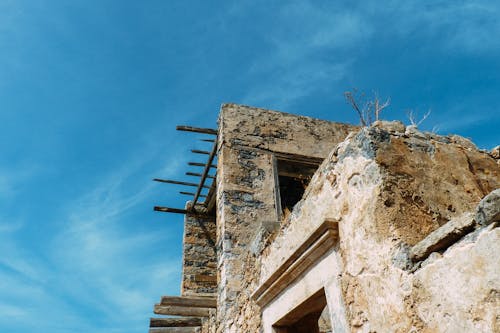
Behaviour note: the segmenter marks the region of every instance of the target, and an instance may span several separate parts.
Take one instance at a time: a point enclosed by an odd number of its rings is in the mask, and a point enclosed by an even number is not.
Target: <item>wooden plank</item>
[[[205,199],[204,204],[207,208],[207,212],[209,212],[209,213],[214,209],[216,202],[216,181],[213,181],[211,185],[211,187]]]
[[[160,206],[154,206],[154,211],[170,213],[186,214],[190,213],[189,214],[193,216],[197,216],[201,218],[205,218],[212,219],[214,218],[214,216],[196,212],[188,212],[187,210]]]
[[[161,182],[165,183],[181,185],[188,186],[198,187],[200,185],[198,184],[192,183],[180,181],[170,180],[155,178],[154,177],[153,181]],[[208,186],[202,186],[205,188],[211,188]]]
[[[193,317],[186,317],[188,318],[180,317],[169,317],[165,318],[150,318],[150,327],[194,327],[201,326],[201,318]]]
[[[215,308],[217,305],[217,301],[215,297],[207,296],[201,296],[197,297],[191,296],[162,296],[160,305],[180,306],[193,307],[200,307]]]
[[[201,177],[203,175],[200,173],[187,172],[184,174],[191,176]],[[209,175],[207,175],[207,178],[215,179],[215,176]]]
[[[209,155],[210,153],[209,151],[205,151],[193,149],[190,151],[193,153],[200,154]]]
[[[180,131],[184,131],[200,133],[206,134],[217,135],[217,130],[208,128],[201,128],[189,126],[178,125],[177,127],[176,125],[176,130]]]
[[[163,212],[173,213],[186,214],[187,212],[187,210],[183,209],[171,208],[167,207],[155,206],[154,209],[154,211]]]
[[[154,309],[154,314],[169,315],[179,316],[196,317],[209,317],[209,312],[211,308],[205,307],[197,307],[175,306],[168,306],[159,304],[155,304]]]
[[[149,333],[197,333],[201,332],[201,327],[199,326],[197,327],[171,327],[157,328],[153,328],[149,329]]]
[[[193,166],[200,166],[205,167],[206,165],[205,163],[191,162],[189,162],[188,165]],[[217,165],[213,164],[212,165],[211,163],[210,168],[217,168]]]
[[[202,188],[205,187],[204,183],[210,170],[210,166],[216,155],[217,151],[217,143],[214,143],[206,164],[204,168],[200,182],[193,200],[193,207],[197,202],[201,193]]]
[[[196,194],[192,192],[188,192],[180,191],[179,193],[184,195],[193,196]],[[200,197],[206,197],[206,195],[200,195]]]

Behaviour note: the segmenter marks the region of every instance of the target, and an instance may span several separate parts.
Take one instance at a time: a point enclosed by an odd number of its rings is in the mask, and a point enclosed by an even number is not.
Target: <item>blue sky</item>
[[[161,295],[177,295],[180,288],[182,216],[152,212],[153,205],[184,206],[177,187],[150,181],[154,177],[185,179],[190,148],[206,149],[199,136],[174,131],[177,124],[214,128],[221,102],[235,102],[338,121],[355,123],[359,122],[343,98],[343,92],[354,87],[392,99],[382,118],[406,120],[405,110],[412,109],[422,115],[429,109],[433,111],[420,128],[445,134],[456,133],[470,138],[481,148],[490,149],[500,143],[500,110],[497,99],[500,84],[500,5],[492,1],[383,1],[285,1],[77,1],[0,0],[0,332],[37,332],[145,332],[153,305]]]

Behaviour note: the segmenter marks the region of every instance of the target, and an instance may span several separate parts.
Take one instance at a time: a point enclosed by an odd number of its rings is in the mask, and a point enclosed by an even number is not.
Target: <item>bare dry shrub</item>
[[[359,92],[356,88],[351,91],[344,92],[344,96],[347,102],[357,113],[359,117],[362,126],[369,126],[375,121],[379,120],[381,112],[390,105],[390,98],[388,98],[382,103],[379,97],[377,92],[373,92],[373,97],[369,99],[366,96],[364,92]]]

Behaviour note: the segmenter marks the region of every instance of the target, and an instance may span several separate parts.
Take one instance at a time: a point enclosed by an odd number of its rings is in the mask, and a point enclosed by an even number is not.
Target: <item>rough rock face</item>
[[[496,189],[486,196],[479,204],[476,210],[475,218],[477,223],[481,225],[487,225],[500,220],[500,189]]]
[[[423,133],[414,128],[403,130],[391,123],[389,128],[380,123],[348,137],[323,163],[313,178],[305,194],[272,242],[262,251],[260,283],[264,282],[302,243],[303,235],[311,233],[326,217],[339,220],[340,241],[338,251],[342,260],[337,264],[343,272],[340,281],[349,330],[353,332],[453,332],[498,331],[498,296],[500,272],[495,253],[499,251],[498,229],[493,227],[481,228],[450,247],[440,248],[444,255],[434,252],[425,262],[413,263],[410,258],[410,248],[424,239],[432,232],[454,219],[474,211],[481,198],[500,186],[500,169],[495,159],[458,137],[444,137]],[[468,227],[460,231],[465,233],[474,230]],[[466,221],[462,225],[471,226],[474,222]],[[330,307],[333,319],[337,310]]]
[[[412,289],[409,298],[412,302],[415,313],[414,327],[424,332],[500,332],[500,269],[498,259],[498,254],[500,238],[500,228],[488,227],[477,231],[451,247],[441,255],[437,254],[415,273],[412,280]]]
[[[500,162],[497,147],[491,152],[479,151],[471,141],[458,136],[443,136],[419,131],[417,127],[395,122],[377,121],[368,129],[233,104],[224,104],[219,118],[216,219],[188,213],[185,220],[183,280],[182,295],[196,296],[217,293],[217,310],[204,315],[201,331],[205,333],[248,332],[308,332],[307,325],[318,332],[500,332],[500,268],[497,257],[500,250],[499,210]],[[293,196],[302,199],[290,207],[282,204]]]
[[[187,214],[184,221],[183,254],[183,267],[182,278],[181,295],[185,296],[211,294],[215,293],[217,285],[216,264],[216,254],[215,243],[216,233],[215,218],[207,218],[191,214]]]
[[[413,261],[425,260],[431,253],[440,251],[447,248],[475,228],[476,222],[473,217],[474,213],[467,213],[462,216],[451,220],[431,233],[421,241],[412,247],[410,251],[410,256]]]
[[[342,141],[355,126],[335,123],[299,116],[233,104],[224,104],[219,121],[219,139],[217,185],[217,240],[218,262],[218,291],[217,332],[258,332],[260,325],[260,310],[250,297],[258,281],[260,260],[251,252],[251,244],[256,232],[263,223],[280,221],[280,212],[277,203],[277,177],[276,171],[278,158],[293,159],[307,157],[308,161],[322,160],[336,144]]]
[[[494,160],[484,153],[475,149],[450,142],[446,137],[426,138],[428,137],[396,135],[388,136],[382,131],[367,129],[363,139],[373,142],[373,157],[386,176],[381,194],[383,201],[379,202],[377,209],[380,219],[380,230],[386,230],[384,237],[389,237],[394,233],[409,245],[413,245],[438,227],[456,216],[475,209],[478,202],[487,194],[500,186],[499,181],[500,171]]]

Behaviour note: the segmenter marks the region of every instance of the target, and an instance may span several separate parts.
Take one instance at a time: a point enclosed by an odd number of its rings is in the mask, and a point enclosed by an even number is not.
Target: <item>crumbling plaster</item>
[[[463,146],[456,140],[418,132],[414,129],[410,133],[384,128],[383,124],[378,127],[366,128],[352,135],[327,157],[315,175],[302,201],[296,206],[278,234],[262,252],[260,282],[264,281],[300,244],[304,235],[312,231],[326,218],[339,219],[340,246],[338,250],[343,263],[341,286],[351,332],[451,332],[453,328],[460,328],[459,332],[467,332],[466,328],[494,331],[499,320],[492,313],[498,313],[498,261],[493,254],[485,249],[485,242],[498,252],[498,244],[491,239],[495,236],[479,238],[466,246],[472,248],[465,259],[452,258],[465,251],[445,252],[449,259],[441,261],[433,270],[427,266],[419,269],[408,257],[409,248],[445,222],[465,212],[474,210],[480,199],[490,191],[500,186],[500,170],[495,159],[471,146]],[[459,288],[465,288],[463,281],[482,280],[474,288],[480,288],[472,293],[462,293]],[[458,297],[469,306],[460,309],[461,316],[452,314],[458,308],[451,306]],[[443,295],[443,289],[430,286],[456,282],[448,295]],[[489,311],[476,311],[469,316],[464,313],[487,306]],[[460,275],[450,282],[449,275],[458,269]],[[488,269],[476,269],[483,261]],[[433,315],[425,315],[425,309]],[[488,231],[497,235],[497,231]],[[495,304],[490,304],[496,298]]]
[[[276,154],[282,154],[312,159],[321,159],[326,157],[331,148],[344,139],[348,132],[357,127],[298,116],[233,104],[224,104],[222,108],[219,124],[218,172],[217,177],[217,239],[218,261],[218,308],[217,312],[218,332],[258,332],[260,325],[260,310],[252,300],[250,296],[257,283],[257,277],[259,270],[259,261],[250,250],[251,241],[260,225],[267,222],[279,222],[280,214],[277,206],[276,177]]]

